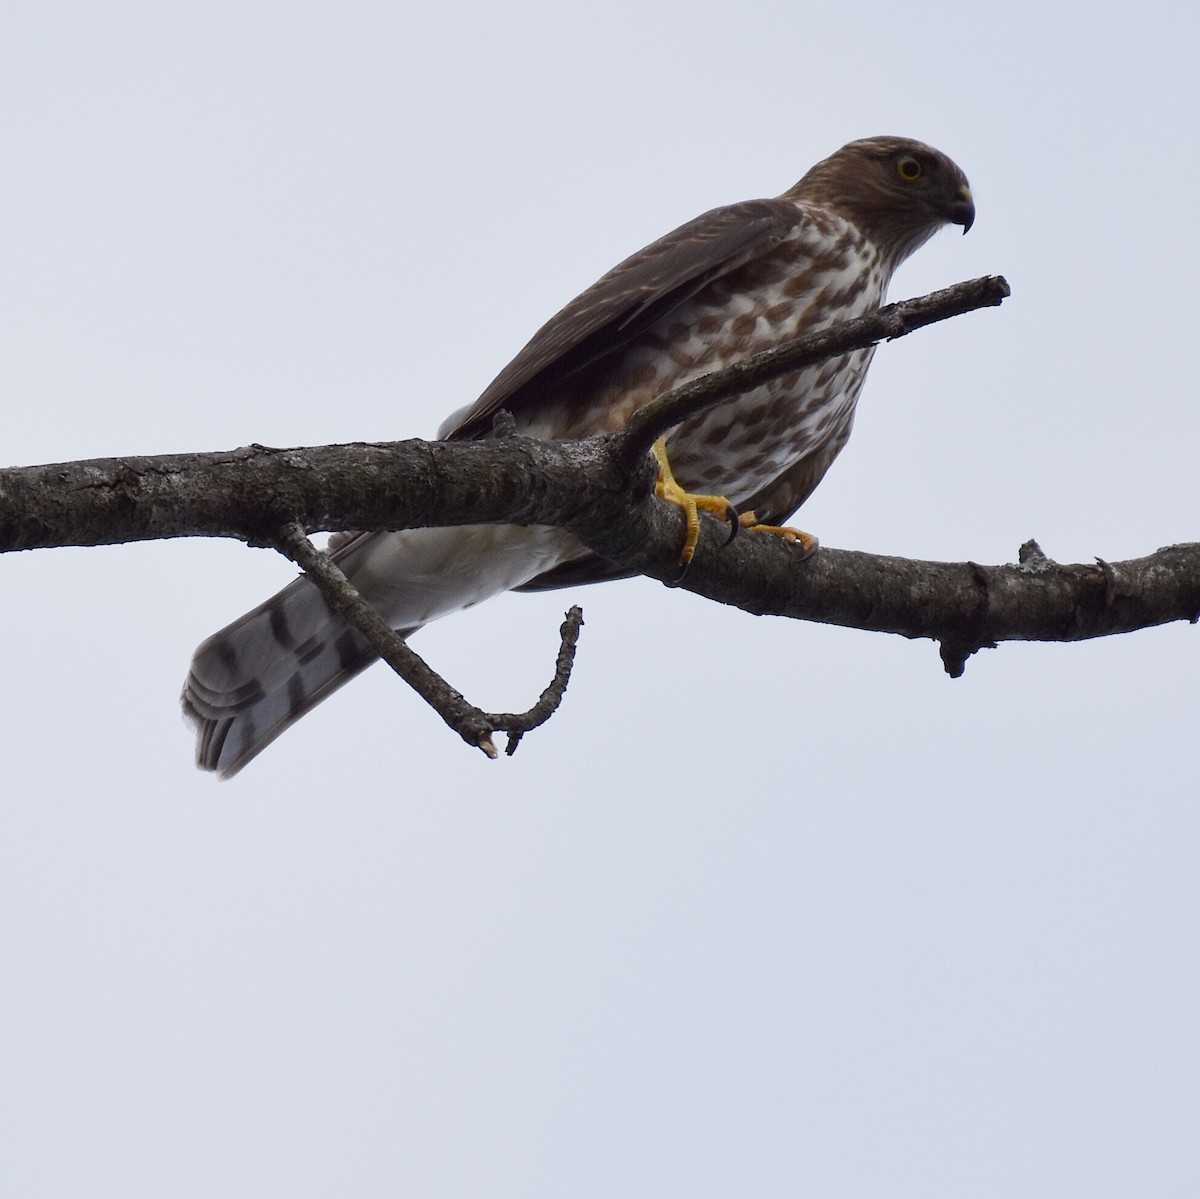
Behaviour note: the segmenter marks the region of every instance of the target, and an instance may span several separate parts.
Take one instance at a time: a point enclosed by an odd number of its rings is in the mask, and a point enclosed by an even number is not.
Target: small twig
[[[491,736],[496,730],[510,733],[506,752],[511,756],[524,733],[546,722],[559,705],[568,683],[582,620],[582,610],[576,606],[568,614],[561,631],[562,639],[554,679],[536,704],[524,714],[490,715],[473,705],[414,652],[400,634],[393,630],[362,596],[329,555],[317,549],[298,522],[287,522],[278,528],[272,542],[277,549],[305,571],[335,611],[364,636],[379,656],[441,716],[445,723],[466,741],[494,759],[499,755]]]
[[[373,648],[466,742],[479,748],[490,758],[498,756],[491,735],[493,728],[482,711],[472,705],[424,662],[357,591],[331,557],[316,548],[297,522],[288,522],[278,529],[274,541],[277,548],[303,569],[318,587],[333,609],[364,636]]]
[[[487,714],[486,718],[496,730],[506,732],[508,738],[505,751],[507,756],[513,755],[525,733],[545,723],[560,705],[571,675],[578,640],[583,621],[583,609],[576,604],[565,614],[566,618],[560,628],[561,641],[554,677],[535,705],[522,714]]]
[[[889,304],[870,315],[844,322],[782,344],[723,369],[712,372],[659,397],[636,412],[624,428],[622,452],[628,462],[646,455],[660,435],[697,413],[793,371],[854,350],[867,348],[883,340],[894,340],[927,325],[987,306],[997,306],[1012,293],[1002,276],[985,276],[948,287],[919,298]]]

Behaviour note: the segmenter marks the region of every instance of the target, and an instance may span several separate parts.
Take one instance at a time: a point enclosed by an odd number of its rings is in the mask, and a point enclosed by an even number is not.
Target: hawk
[[[452,415],[437,432],[440,439],[479,439],[490,435],[494,413],[506,408],[522,434],[542,438],[580,438],[620,429],[633,412],[667,390],[783,341],[878,309],[895,268],[946,223],[970,229],[975,210],[965,174],[947,156],[919,142],[894,136],[852,142],[816,165],[781,196],[716,208],[669,233],[613,268],[542,327],[474,403]],[[197,764],[223,776],[232,776],[297,719],[375,659],[365,640],[330,611],[316,586],[304,576],[197,647],[183,693],[184,711],[197,731]],[[872,351],[866,348],[793,373],[682,422],[665,439],[670,469],[684,490],[719,494],[766,524],[780,523],[808,497],[846,443]],[[342,570],[393,627],[408,636],[426,623],[509,589],[551,587],[616,577],[616,572],[562,529],[488,525],[335,535],[329,544]]]

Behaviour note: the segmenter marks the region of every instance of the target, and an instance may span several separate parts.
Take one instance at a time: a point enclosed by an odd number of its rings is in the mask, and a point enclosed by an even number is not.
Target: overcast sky
[[[550,677],[562,610],[581,601],[587,622],[564,708],[509,761],[474,754],[382,668],[355,681],[226,785],[196,771],[176,700],[194,644],[293,577],[282,558],[229,541],[10,554],[0,561],[4,643],[0,687],[0,1186],[15,1196],[1178,1196],[1200,1194],[1200,830],[1196,744],[1200,639],[1184,624],[1084,645],[1012,645],[980,654],[951,682],[932,644],[745,615],[642,580],[540,597],[509,596],[425,631],[414,647],[484,708],[525,708]],[[547,316],[630,251],[713,205],[781,191],[845,140],[878,133],[911,134],[946,150],[971,177],[979,214],[969,238],[944,233],[899,272],[893,299],[989,272],[1009,277],[1013,299],[879,350],[850,445],[797,522],[832,546],[946,560],[1011,561],[1029,536],[1060,561],[1119,560],[1199,536],[1195,213],[1200,209],[1196,19],[1180,4],[609,4],[179,3],[7,2],[0,45],[0,381],[4,463],[432,435],[443,415],[473,398]]]

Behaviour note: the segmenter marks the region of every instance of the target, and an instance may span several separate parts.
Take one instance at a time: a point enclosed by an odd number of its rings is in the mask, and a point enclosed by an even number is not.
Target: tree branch
[[[496,729],[506,731],[508,738],[506,756],[514,754],[524,734],[544,724],[554,713],[561,703],[572,671],[578,640],[583,623],[583,609],[576,604],[566,613],[564,622],[560,627],[561,640],[554,676],[535,705],[522,714],[488,714],[487,719]]]
[[[972,562],[952,563],[914,560],[822,547],[811,559],[801,560],[774,537],[739,537],[725,549],[716,549],[725,530],[713,523],[706,553],[677,585],[746,611],[938,641],[947,672],[957,678],[969,654],[1004,641],[1075,641],[1129,632],[1179,620],[1200,621],[1200,542],[1168,546],[1142,558],[1111,563],[1098,559],[1092,564],[1058,564],[1045,557],[1032,540],[1021,547],[1017,564],[987,566]],[[660,579],[669,573],[670,565],[645,571]]]
[[[725,547],[726,529],[706,518],[696,559],[682,577],[676,560],[684,526],[680,510],[653,498],[654,467],[645,449],[666,426],[798,366],[876,343],[970,308],[999,303],[1009,291],[1001,278],[972,281],[782,346],[679,390],[642,410],[623,433],[576,442],[551,442],[510,435],[475,443],[406,442],[284,449],[255,445],[224,453],[109,459],[0,471],[0,551],[61,545],[95,545],[163,537],[227,536],[262,545],[278,545],[313,569],[297,538],[314,530],[381,529],[484,523],[562,526],[613,565],[748,611],[936,640],[949,673],[958,674],[972,651],[1007,640],[1080,640],[1200,616],[1200,544],[1172,546],[1140,560],[1058,566],[1029,543],[1017,565],[924,562],[825,548],[805,562],[777,538],[744,534]],[[484,724],[499,729],[507,719],[474,710],[455,725],[476,745]],[[441,708],[465,700],[450,688]]]
[[[570,675],[582,620],[582,609],[572,607],[561,629],[561,642],[554,678],[533,707],[521,714],[488,714],[471,704],[407,645],[406,639],[391,628],[361,595],[329,555],[316,548],[296,522],[288,522],[277,530],[274,546],[303,569],[321,591],[332,608],[364,636],[379,656],[442,717],[443,721],[468,743],[482,750],[490,759],[498,756],[491,734],[496,731],[508,732],[507,755],[512,756],[524,734],[546,722],[561,703]]]

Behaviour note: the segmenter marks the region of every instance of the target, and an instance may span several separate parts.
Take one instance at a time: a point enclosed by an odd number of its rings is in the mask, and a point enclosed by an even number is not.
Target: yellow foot
[[[653,445],[652,451],[659,465],[659,474],[656,486],[656,496],[682,508],[687,522],[687,533],[679,560],[681,565],[687,566],[693,559],[699,536],[699,511],[707,511],[731,525],[730,539],[739,529],[739,517],[735,508],[724,496],[692,494],[675,481],[666,451],[664,436]]]
[[[790,527],[759,524],[755,515],[752,511],[739,516],[739,526],[749,531],[777,536],[792,544],[799,544],[804,558],[810,556],[819,547],[818,539],[812,534]]]

